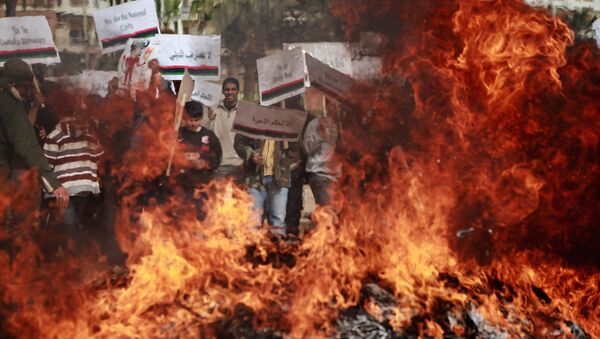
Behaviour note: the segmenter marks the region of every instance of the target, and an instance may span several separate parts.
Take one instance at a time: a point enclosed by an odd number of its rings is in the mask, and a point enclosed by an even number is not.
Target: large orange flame
[[[345,150],[340,155],[345,173],[332,205],[314,211],[315,229],[298,245],[271,244],[263,229],[254,227],[249,195],[230,182],[214,182],[207,189],[206,220],[199,222],[191,204],[175,193],[141,208],[139,201],[151,180],[163,173],[173,137],[173,101],[167,100],[152,105],[149,123],[137,131],[142,147],[135,146],[125,157],[125,165],[119,169],[122,199],[117,231],[120,243],[128,253],[128,274],[122,279],[106,275],[102,266],[86,258],[41,263],[31,232],[0,234],[0,240],[10,237],[16,245],[15,253],[0,252],[0,314],[5,317],[5,330],[19,337],[75,338],[168,337],[225,337],[237,328],[252,327],[255,334],[303,338],[331,336],[336,330],[336,321],[346,310],[358,306],[400,334],[439,337],[446,335],[474,336],[472,323],[482,332],[500,333],[512,337],[570,334],[574,322],[592,336],[600,336],[600,275],[594,241],[598,241],[598,134],[600,130],[597,100],[600,64],[595,46],[573,46],[573,33],[558,19],[513,0],[417,2],[388,0],[335,1],[331,10],[345,20],[351,33],[369,28],[387,36],[383,52],[386,80],[361,84],[354,94],[356,108],[344,125]],[[365,296],[365,290],[377,285],[390,295],[388,307]],[[15,202],[13,195],[0,194],[0,208]],[[30,174],[23,183],[36,182]],[[24,224],[34,225],[35,215]],[[408,78],[410,86],[397,79]]]

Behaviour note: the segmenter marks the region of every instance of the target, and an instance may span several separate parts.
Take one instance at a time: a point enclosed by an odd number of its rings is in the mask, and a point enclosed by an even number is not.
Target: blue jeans
[[[285,235],[285,221],[288,192],[288,187],[279,187],[274,181],[272,176],[265,176],[262,180],[263,185],[257,188],[253,187],[249,188],[249,192],[253,198],[254,203],[253,206],[254,211],[260,216],[260,220],[261,222],[264,211],[265,200],[267,203],[266,215],[271,228],[272,233],[280,235]]]

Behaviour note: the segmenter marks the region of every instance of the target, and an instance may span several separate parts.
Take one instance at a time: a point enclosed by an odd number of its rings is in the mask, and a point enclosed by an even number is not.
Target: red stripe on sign
[[[53,47],[44,47],[44,48],[24,49],[18,50],[4,51],[0,51],[0,55],[10,54],[17,53],[38,52],[49,51],[53,51],[56,49]]]
[[[126,34],[114,37],[102,39],[101,42],[104,43],[108,43],[112,41],[121,39],[134,36],[139,34],[152,31],[158,29],[155,27],[151,27],[153,28],[150,28],[138,31],[131,33]]]
[[[234,128],[242,130],[244,130],[258,134],[276,134],[281,136],[290,137],[296,137],[300,134],[296,132],[290,132],[280,131],[268,129],[264,129],[256,128],[238,124],[234,124]]]
[[[291,86],[304,82],[304,81],[303,77],[302,79],[295,80],[281,85],[265,91],[261,92],[262,95],[264,95],[280,89],[283,88]]]
[[[167,69],[178,69],[182,68],[193,69],[218,69],[218,66],[210,66],[206,65],[194,66],[173,65],[171,66],[160,66],[160,68]]]

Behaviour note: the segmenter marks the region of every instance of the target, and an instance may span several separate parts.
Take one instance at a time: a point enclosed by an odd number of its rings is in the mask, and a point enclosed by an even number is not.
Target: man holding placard
[[[239,85],[239,81],[234,78],[226,78],[222,85],[222,92],[225,98],[213,109],[209,110],[209,114],[206,114],[203,122],[203,126],[213,131],[219,140],[222,150],[222,160],[220,165],[214,173],[216,178],[222,178],[231,177],[239,184],[243,179],[243,161],[234,148],[234,143],[235,133],[231,131],[236,116],[238,103]]]
[[[267,206],[266,217],[271,227],[271,233],[278,238],[286,235],[286,226],[285,222],[288,193],[291,182],[290,160],[288,155],[289,147],[288,142],[269,139],[265,140],[257,139],[238,134],[235,137],[235,149],[244,160],[246,167],[246,183],[249,187],[249,192],[253,198],[255,211],[262,222],[265,201]]]

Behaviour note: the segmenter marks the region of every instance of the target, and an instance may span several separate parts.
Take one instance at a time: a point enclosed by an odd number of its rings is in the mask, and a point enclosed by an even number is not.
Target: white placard
[[[328,95],[342,101],[349,94],[350,90],[354,84],[354,80],[348,76],[337,70],[332,68],[307,54],[305,55],[308,74],[311,86],[316,88]]]
[[[156,6],[154,0],[138,0],[96,11],[92,13],[95,22],[97,35],[102,49],[102,53],[108,53],[124,49],[129,38],[145,38],[154,36],[160,33],[159,28],[159,23],[156,11]]]
[[[558,8],[565,8],[571,10],[585,8],[590,8],[596,11],[600,11],[600,1],[596,0],[525,0],[525,2],[530,4],[534,6],[541,6],[545,7],[549,5]]]
[[[192,92],[191,99],[200,102],[204,105],[208,107],[213,107],[217,106],[220,100],[222,92],[221,85],[210,82],[203,81],[199,80],[195,80],[194,87]]]
[[[261,105],[267,106],[273,104],[302,93],[305,91],[305,70],[303,51],[299,47],[290,51],[283,51],[257,60],[258,78]]]
[[[315,58],[333,68],[345,74],[352,76],[353,72],[352,67],[352,58],[349,46],[348,44],[340,42],[321,42],[317,43],[283,43],[283,50],[290,50],[298,47]]]
[[[29,63],[41,63],[45,64],[60,63],[60,58],[53,40],[51,29],[45,16],[26,16],[24,17],[8,17],[0,19],[0,66],[2,66],[6,60],[13,58],[20,58]]]
[[[181,80],[185,69],[187,69],[191,76],[196,80],[219,80],[221,71],[220,62],[221,44],[221,40],[220,36],[213,35],[209,36],[185,35],[163,34],[157,37],[159,46],[155,58],[159,61],[161,73],[166,80]]]

